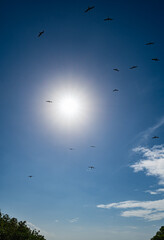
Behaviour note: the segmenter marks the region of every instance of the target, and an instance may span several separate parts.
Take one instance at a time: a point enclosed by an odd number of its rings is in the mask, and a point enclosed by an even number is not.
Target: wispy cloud
[[[111,209],[111,208],[122,209],[133,209],[131,210],[122,211],[121,216],[126,217],[138,217],[146,219],[144,220],[152,221],[164,219],[164,199],[160,200],[152,201],[127,201],[116,203],[112,203],[104,205],[104,204],[97,205],[98,208]]]
[[[157,195],[158,194],[156,190],[155,191],[147,190],[144,192],[149,193],[152,195]]]
[[[41,229],[30,222],[26,222],[26,225],[32,230],[42,231],[41,230]]]
[[[161,189],[152,190],[154,191],[150,190],[146,190],[145,192],[152,194],[150,195],[155,195],[164,193],[164,188],[159,188]]]
[[[140,132],[140,137],[142,140],[146,140],[150,135],[154,133],[154,131],[161,127],[163,124],[164,126],[164,115],[156,124],[142,132],[141,134]]]
[[[164,188],[159,188],[161,189],[157,189],[156,192],[160,193],[164,193]]]
[[[32,230],[36,230],[40,232],[40,234],[41,234],[48,237],[51,236],[55,237],[54,236],[54,234],[49,233],[46,231],[42,229],[41,229],[30,222],[26,222],[26,225]]]
[[[139,153],[142,155],[143,159],[142,159],[130,166],[130,167],[134,169],[135,172],[144,171],[146,172],[146,175],[150,176],[154,176],[159,178],[159,184],[160,184],[164,185],[164,145],[156,145],[151,148],[142,147],[138,147],[132,150],[135,151],[133,152]]]
[[[78,216],[77,218],[73,218],[69,220],[70,223],[74,223],[78,221],[79,220]]]

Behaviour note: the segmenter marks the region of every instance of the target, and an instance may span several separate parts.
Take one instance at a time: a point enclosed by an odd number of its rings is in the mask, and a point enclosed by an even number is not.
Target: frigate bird
[[[90,6],[92,7],[87,6],[89,7],[84,11],[87,12],[95,8],[95,6]]]
[[[96,167],[93,166],[89,166],[88,168],[92,170]]]
[[[113,19],[114,18],[110,18],[108,17],[103,20],[105,21],[112,21]]]
[[[149,45],[153,45],[155,43],[153,42],[147,42],[149,43],[144,44],[148,46]]]
[[[114,89],[113,92],[115,92],[120,91],[118,89]]]
[[[160,137],[156,136],[153,136],[152,139],[158,139]]]
[[[52,101],[50,100],[45,101],[48,103],[52,103]]]
[[[134,69],[138,67],[139,66],[133,66],[128,69]]]
[[[151,60],[156,61],[161,61],[157,58],[154,58]]]
[[[38,37],[39,37],[44,33],[44,29],[43,31],[39,32]]]
[[[115,68],[112,70],[119,72],[119,69]]]

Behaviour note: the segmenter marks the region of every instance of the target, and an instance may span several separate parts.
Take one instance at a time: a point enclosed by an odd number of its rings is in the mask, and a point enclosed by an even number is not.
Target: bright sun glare
[[[76,117],[80,112],[81,105],[79,101],[79,100],[74,97],[70,96],[68,96],[66,97],[62,99],[61,98],[60,106],[60,110],[63,115],[64,116],[69,118]]]
[[[55,87],[53,86],[49,91],[49,99],[53,101],[52,102],[48,104],[49,103],[45,102],[46,110],[45,116],[49,118],[49,123],[51,122],[53,125],[62,130],[67,129],[82,131],[84,130],[82,130],[85,126],[85,130],[88,124],[89,125],[92,120],[94,106],[93,108],[93,100],[92,102],[93,97],[92,93],[88,92],[88,88],[81,86],[70,81],[70,83],[64,84],[59,83]]]
[[[60,99],[58,107],[59,112],[62,118],[69,121],[73,122],[79,118],[82,113],[82,101],[76,96],[72,95],[68,95]]]

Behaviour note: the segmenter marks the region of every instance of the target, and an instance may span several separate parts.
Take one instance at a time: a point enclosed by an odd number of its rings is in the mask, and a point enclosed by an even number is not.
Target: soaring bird
[[[93,145],[89,146],[92,148],[95,148],[95,146]]]
[[[27,177],[31,178],[34,176],[31,175]]]
[[[43,31],[39,32],[38,37],[39,37],[44,33],[44,29]]]
[[[69,150],[74,150],[74,148],[69,148]]]
[[[112,70],[119,72],[119,69],[115,68]]]
[[[48,103],[52,103],[52,101],[50,100],[45,101]]]
[[[156,61],[161,61],[157,58],[154,58],[151,60]]]
[[[90,6],[92,7],[87,6],[89,7],[84,11],[87,12],[95,8],[95,6]]]
[[[112,21],[113,19],[114,18],[110,18],[108,17],[103,20],[105,21]]]
[[[113,92],[115,92],[120,91],[118,89],[114,89]]]
[[[134,69],[138,67],[139,66],[133,66],[128,69]]]
[[[153,45],[155,43],[153,42],[149,42],[144,45]]]
[[[89,166],[88,168],[92,170],[96,167],[93,166]]]
[[[152,139],[158,139],[160,137],[156,136],[153,136]]]

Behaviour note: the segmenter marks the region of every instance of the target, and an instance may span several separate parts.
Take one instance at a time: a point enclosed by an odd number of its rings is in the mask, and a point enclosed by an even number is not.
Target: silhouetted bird
[[[44,29],[43,31],[39,32],[38,37],[39,37],[44,33]]]
[[[93,145],[89,146],[92,148],[95,148],[95,146]]]
[[[27,177],[31,178],[34,176],[31,175]]]
[[[152,139],[158,139],[160,137],[156,136],[153,136]]]
[[[156,61],[161,61],[157,58],[154,58],[151,60]]]
[[[112,70],[119,72],[119,69],[115,68]]]
[[[48,103],[52,103],[53,102],[49,100],[45,101]]]
[[[74,148],[69,148],[69,150],[74,150]]]
[[[139,66],[133,66],[128,69],[134,69],[138,67]]]
[[[103,20],[105,21],[112,21],[113,19],[108,17]]]
[[[153,42],[149,42],[144,45],[153,45],[155,43]]]
[[[95,8],[95,6],[89,7],[88,5],[88,8],[84,11],[87,12]]]
[[[113,92],[115,92],[120,91],[118,89],[114,89]]]
[[[88,168],[92,170],[96,167],[93,166],[89,166]]]

